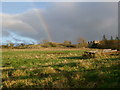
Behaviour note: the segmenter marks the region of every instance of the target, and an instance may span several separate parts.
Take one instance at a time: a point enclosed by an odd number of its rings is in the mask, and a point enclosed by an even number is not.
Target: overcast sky
[[[104,33],[105,34],[109,37],[111,36],[115,37],[118,33],[118,3],[116,2],[89,2],[84,3],[82,2],[56,2],[57,3],[49,2],[15,2],[4,2],[2,5],[2,12],[0,12],[0,16],[2,16],[2,29],[3,43],[7,40],[12,40],[12,42],[22,41],[26,42],[35,41],[40,41],[46,39],[57,42],[62,42],[65,40],[69,40],[73,42],[77,42],[75,41],[80,37],[86,38],[88,40],[101,40],[101,39]]]

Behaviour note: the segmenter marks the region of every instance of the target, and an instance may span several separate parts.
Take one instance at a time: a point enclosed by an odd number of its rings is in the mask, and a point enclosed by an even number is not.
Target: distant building
[[[94,41],[94,44],[100,44],[100,41]]]
[[[94,47],[95,46],[96,48],[96,45],[100,44],[100,41],[95,41],[97,40],[88,42],[88,47]]]

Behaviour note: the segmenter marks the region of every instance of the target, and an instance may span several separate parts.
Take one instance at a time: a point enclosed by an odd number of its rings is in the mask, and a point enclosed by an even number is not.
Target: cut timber
[[[108,49],[104,49],[101,53],[103,54],[114,55],[120,55],[120,51]]]

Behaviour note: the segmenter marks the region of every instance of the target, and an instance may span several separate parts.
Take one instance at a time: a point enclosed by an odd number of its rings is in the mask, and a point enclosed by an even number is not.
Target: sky
[[[101,40],[104,34],[110,38],[110,36],[111,36],[115,37],[118,33],[118,3],[116,2],[3,2],[2,5],[2,12],[1,10],[0,15],[2,18],[2,43],[6,42],[11,41],[15,43],[20,42],[30,43],[35,42],[40,42],[47,39],[47,40],[57,42],[62,42],[65,40],[69,40],[73,42],[74,43],[76,42],[78,38],[82,37],[89,41],[96,40]]]

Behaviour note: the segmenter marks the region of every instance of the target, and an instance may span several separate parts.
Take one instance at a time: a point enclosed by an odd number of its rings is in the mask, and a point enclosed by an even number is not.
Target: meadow
[[[85,52],[83,51],[88,51],[92,49],[51,49],[50,48],[46,49],[3,49],[2,52],[2,66],[0,70],[2,70],[2,83],[1,87],[6,88],[120,88],[120,57],[119,55],[115,55],[99,54],[94,58],[85,58],[81,55]],[[94,50],[99,50],[97,49],[93,49]]]

